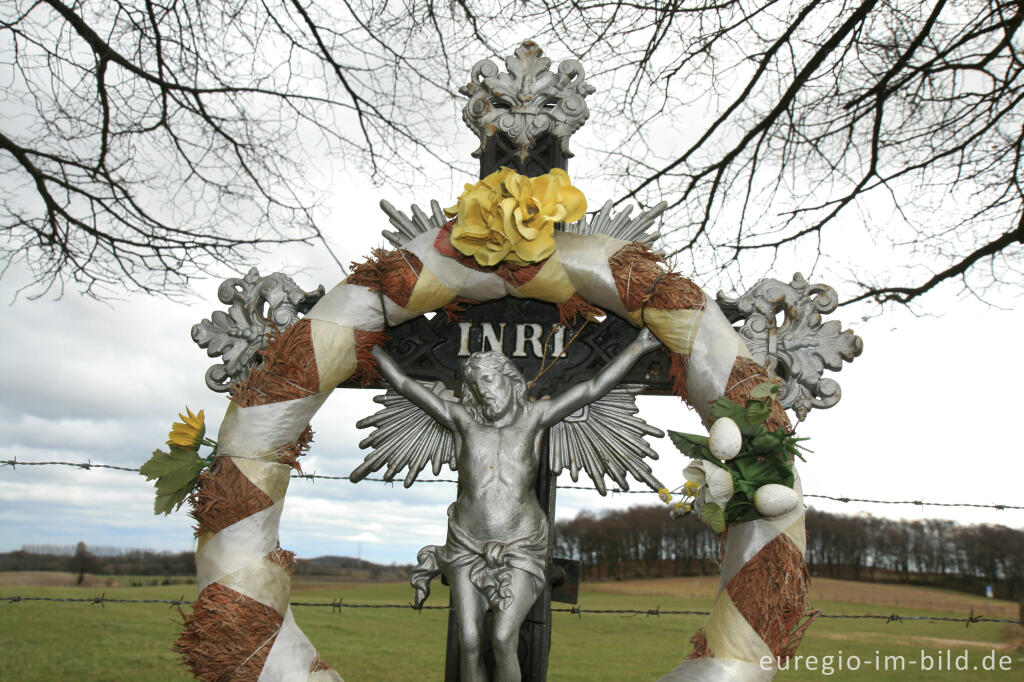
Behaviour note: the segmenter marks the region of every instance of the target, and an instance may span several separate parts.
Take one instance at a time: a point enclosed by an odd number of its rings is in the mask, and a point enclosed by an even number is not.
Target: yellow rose
[[[458,199],[456,206],[450,207],[443,210],[450,217],[454,217],[459,213],[460,209],[467,197],[474,193],[478,193],[488,189],[492,191],[495,203],[500,200],[504,181],[507,177],[517,175],[512,169],[503,166],[501,169],[490,174],[483,179],[474,184],[464,184],[464,191]]]
[[[465,255],[471,256],[481,265],[492,266],[504,261],[522,265],[543,261],[555,251],[553,235],[555,222],[579,220],[585,214],[586,202],[583,193],[572,185],[566,171],[557,169],[537,178],[529,178],[504,167],[473,185],[467,184],[455,207],[446,209],[446,214],[458,216],[452,230],[451,241],[454,247]]]

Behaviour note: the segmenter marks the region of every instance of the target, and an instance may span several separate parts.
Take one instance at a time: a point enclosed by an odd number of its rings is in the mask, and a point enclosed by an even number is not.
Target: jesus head
[[[493,351],[473,353],[462,365],[462,374],[465,385],[462,398],[462,403],[474,418],[480,421],[498,422],[526,402],[527,387],[525,380],[515,366],[502,354]]]

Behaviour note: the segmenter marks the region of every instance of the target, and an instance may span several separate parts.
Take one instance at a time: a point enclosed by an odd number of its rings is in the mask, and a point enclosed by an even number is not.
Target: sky
[[[988,306],[949,285],[928,296],[925,316],[902,309],[842,309],[835,315],[864,339],[864,353],[837,376],[844,394],[836,408],[813,411],[798,430],[813,451],[799,468],[805,493],[890,500],[920,499],[934,502],[1021,505],[1020,481],[1024,480],[1017,391],[1020,375],[1010,363],[1022,327],[1020,312]],[[15,298],[21,273],[14,271],[0,282],[0,299],[7,305],[0,342],[0,460],[90,462],[137,468],[166,440],[168,428],[185,406],[207,410],[208,432],[215,435],[227,399],[206,389],[202,376],[212,360],[189,339],[190,326],[222,307],[215,295],[221,277],[197,281],[191,299],[179,303],[137,295],[100,303],[69,290],[60,300]],[[21,465],[0,467],[0,552],[28,545],[94,545],[178,551],[194,549],[191,521],[184,509],[165,517],[152,514],[153,487],[138,474],[113,470]],[[301,556],[348,555],[383,563],[412,563],[419,547],[444,541],[446,507],[454,499],[454,484],[421,482],[410,488],[367,481],[292,480],[281,525],[280,544]],[[376,411],[372,390],[337,390],[314,418],[315,444],[301,464],[306,472],[346,476],[366,454],[356,444],[368,433],[355,428],[355,421]],[[346,207],[328,237],[346,264],[384,244],[379,232],[390,227],[376,204],[382,197],[407,210],[407,195],[355,182],[335,199]],[[868,513],[896,518],[934,517],[1024,527],[1024,511],[834,503],[808,498],[814,507],[840,513]],[[328,288],[343,278],[336,264],[320,249],[294,249],[255,255],[250,262],[263,272],[286,271],[308,290],[323,282]],[[569,519],[580,512],[659,503],[656,494],[612,494],[603,499],[596,492],[559,490],[556,517]],[[697,416],[675,397],[640,397],[641,415],[658,428],[702,433]],[[654,473],[671,488],[681,485],[686,461],[666,438],[650,440],[661,455]],[[767,274],[786,281],[806,264],[783,259]],[[417,203],[455,198],[461,186],[450,197],[426,194]],[[587,192],[593,206],[604,200]],[[711,293],[715,283],[701,283]]]
[[[798,429],[812,451],[799,468],[805,493],[890,500],[1023,505],[1024,462],[1017,391],[1022,376],[1013,359],[1024,325],[1011,291],[985,304],[953,281],[926,295],[915,309],[850,306],[832,314],[864,339],[864,353],[836,375],[844,394],[836,408],[814,411]],[[258,267],[262,274],[283,270],[307,290],[337,284],[344,275],[323,248],[294,247],[256,254],[194,283],[191,296],[180,302],[136,295],[96,302],[69,287],[61,298],[29,299],[18,293],[26,274],[13,265],[0,280],[0,303],[6,305],[0,351],[0,460],[89,462],[136,468],[164,445],[170,425],[185,406],[206,411],[209,434],[216,434],[227,400],[204,386],[204,372],[214,362],[190,340],[190,327],[223,306],[215,295],[221,279]],[[32,545],[94,545],[180,551],[195,547],[186,509],[164,516],[152,514],[153,486],[138,474],[104,469],[20,465],[0,467],[0,552]],[[420,482],[410,488],[367,481],[292,480],[281,524],[281,545],[303,557],[346,554],[384,563],[412,563],[420,546],[444,542],[447,508],[456,494],[454,484]],[[379,233],[391,226],[376,204],[384,198],[405,211],[412,200],[426,209],[432,198],[449,207],[472,177],[459,178],[448,168],[425,173],[420,189],[368,183],[346,159],[312,158],[307,179],[323,198],[327,239],[343,264],[362,259],[375,247],[389,247]],[[905,265],[885,243],[854,227],[830,231],[821,244],[824,258],[805,248],[780,253],[773,262],[752,263],[741,271],[743,290],[765,275],[788,282],[796,271],[837,288],[853,276]],[[301,464],[307,473],[346,476],[363,458],[356,421],[378,410],[371,390],[337,390],[313,420],[315,443]],[[1024,511],[841,503],[807,498],[818,509],[904,518],[932,517],[1024,527]],[[571,174],[593,210],[618,194],[601,176],[600,132],[591,125],[573,136]],[[592,491],[559,490],[556,517],[570,518],[581,512],[659,503],[655,493],[599,495]],[[704,432],[693,411],[675,397],[640,397],[641,415],[663,430]],[[650,441],[660,456],[654,474],[672,488],[682,485],[686,461],[665,438]],[[696,130],[692,116],[676,116],[658,138],[669,148]],[[457,140],[443,143],[456,159],[467,159],[477,140],[462,127]],[[893,213],[891,204],[861,205],[853,220],[883,221]],[[733,282],[712,277],[697,282],[709,292],[741,293]]]

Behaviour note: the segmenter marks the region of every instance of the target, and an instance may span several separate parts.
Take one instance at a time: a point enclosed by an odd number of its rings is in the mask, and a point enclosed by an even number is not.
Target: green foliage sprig
[[[733,494],[723,510],[716,502],[708,501],[701,506],[701,518],[717,532],[723,532],[727,523],[747,521],[763,517],[753,505],[754,491],[767,484],[779,484],[792,488],[794,481],[793,458],[804,459],[800,451],[807,449],[799,444],[808,438],[797,438],[792,431],[781,429],[769,431],[766,425],[779,390],[779,386],[765,381],[751,392],[751,398],[744,407],[723,396],[712,405],[712,415],[715,419],[728,418],[734,421],[742,436],[742,445],[738,454],[730,460],[720,460],[711,453],[708,436],[668,431],[672,441],[682,453],[694,459],[704,460],[729,472],[733,481]]]
[[[182,422],[173,423],[168,442],[170,453],[156,449],[151,457],[138,471],[149,480],[156,480],[156,495],[154,503],[154,514],[167,514],[180,508],[187,498],[198,486],[200,474],[211,465],[216,456],[216,441],[205,437],[204,410],[195,415],[186,407],[187,416],[179,413]],[[211,453],[203,459],[197,453],[202,445],[213,447]]]

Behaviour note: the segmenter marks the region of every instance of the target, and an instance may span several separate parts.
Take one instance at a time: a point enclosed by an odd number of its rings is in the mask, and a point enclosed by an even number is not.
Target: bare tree
[[[387,57],[350,18],[335,29],[332,8],[307,6],[297,0],[282,3],[98,0],[66,4],[60,0],[17,0],[0,6],[0,50],[5,93],[0,144],[2,253],[8,265],[20,260],[31,269],[38,294],[71,279],[93,296],[131,289],[167,294],[179,292],[190,276],[244,247],[322,240],[316,197],[309,190],[310,153],[347,160],[373,176],[399,156],[432,155],[428,132],[432,126],[427,95],[408,88],[399,93]]]
[[[73,556],[71,560],[70,565],[72,572],[77,573],[77,579],[76,584],[81,585],[84,581],[85,574],[92,569],[95,560],[89,552],[85,543],[80,541],[77,545]]]
[[[303,187],[303,149],[343,156],[368,174],[413,181],[424,169],[462,163],[451,154],[456,135],[445,124],[455,91],[477,58],[504,56],[524,37],[533,37],[554,58],[577,57],[596,86],[585,163],[617,179],[619,202],[668,203],[666,248],[699,277],[721,272],[735,281],[750,267],[764,271],[781,256],[849,275],[848,299],[909,304],[950,280],[981,295],[1020,288],[1024,217],[1021,183],[1021,3],[1002,0],[956,3],[940,0],[682,0],[671,2],[585,0],[510,5],[469,0],[391,4],[356,0],[323,6],[306,0],[253,3],[147,2],[144,7],[107,0],[66,5],[56,0],[14,1],[1,9],[4,57],[20,117],[5,117],[1,148],[7,252],[34,265],[41,284],[72,277],[94,287],[129,279],[141,288],[162,288],[241,244],[320,238],[316,204]],[[854,237],[877,250],[864,261],[847,262],[845,252]]]
[[[619,83],[617,115],[629,121],[633,136],[607,152],[627,187],[621,200],[670,201],[670,252],[691,257],[694,270],[733,268],[761,253],[772,259],[787,248],[841,267],[852,227],[866,227],[865,238],[899,255],[879,268],[861,261],[850,267],[853,300],[908,303],[950,279],[982,292],[997,284],[1021,285],[1024,228],[1020,159],[1022,138],[1021,3],[996,0],[972,3],[918,0],[804,1],[793,2],[573,3],[556,21],[569,36],[586,26],[589,42],[573,44],[586,61],[613,65]],[[714,93],[703,123],[690,104],[700,92]]]

